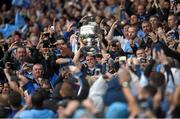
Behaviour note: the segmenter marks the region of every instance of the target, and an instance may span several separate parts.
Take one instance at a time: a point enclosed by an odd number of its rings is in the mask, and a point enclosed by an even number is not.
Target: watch
[[[122,82],[121,85],[124,89],[125,88],[129,87],[129,82],[125,81],[126,82]]]

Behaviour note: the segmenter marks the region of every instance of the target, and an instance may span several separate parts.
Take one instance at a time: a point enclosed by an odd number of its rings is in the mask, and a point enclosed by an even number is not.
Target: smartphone
[[[17,70],[17,67],[15,63],[10,62],[8,63],[7,64],[7,65],[10,69],[15,70]]]
[[[127,59],[126,56],[120,56],[119,58],[119,62],[126,62]]]
[[[44,32],[43,35],[45,37],[49,37],[50,33],[48,32]]]
[[[140,63],[147,63],[147,59],[145,58],[140,58]]]
[[[26,42],[17,42],[17,44],[16,45],[21,47],[26,46]]]
[[[50,27],[51,32],[55,32],[55,27],[53,26]]]
[[[101,74],[101,70],[99,68],[95,70],[95,75],[97,76]]]

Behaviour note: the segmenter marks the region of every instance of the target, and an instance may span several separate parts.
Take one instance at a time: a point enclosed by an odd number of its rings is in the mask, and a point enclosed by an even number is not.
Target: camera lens
[[[140,61],[142,63],[146,63],[148,61],[144,58],[141,58]]]

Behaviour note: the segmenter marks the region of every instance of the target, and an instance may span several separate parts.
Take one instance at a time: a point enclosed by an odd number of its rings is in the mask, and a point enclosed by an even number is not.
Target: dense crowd
[[[11,4],[5,4],[1,5],[0,14],[0,118],[180,118],[180,14],[180,0],[12,0]],[[87,45],[85,38],[80,36],[80,31],[81,27],[88,23],[89,20],[94,21],[99,30],[96,34],[98,41],[95,53],[86,53],[82,51]]]

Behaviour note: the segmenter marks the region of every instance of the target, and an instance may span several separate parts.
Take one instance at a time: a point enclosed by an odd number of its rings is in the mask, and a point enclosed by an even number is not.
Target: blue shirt
[[[14,117],[19,110],[18,109],[13,111],[12,111],[8,117],[8,119],[10,119]]]
[[[25,110],[20,113],[19,116],[20,119],[33,118],[55,118],[56,116],[56,114],[52,111],[48,109],[31,109],[29,110]]]
[[[133,50],[129,41],[125,44],[125,47],[124,52],[126,53],[133,52]],[[138,43],[136,42],[135,41],[135,45],[138,49],[140,47]],[[128,54],[128,57],[133,57],[135,55],[133,54]]]
[[[23,86],[24,90],[27,90],[28,92],[28,94],[32,94],[35,90],[35,88],[32,82],[30,81],[25,85]]]

